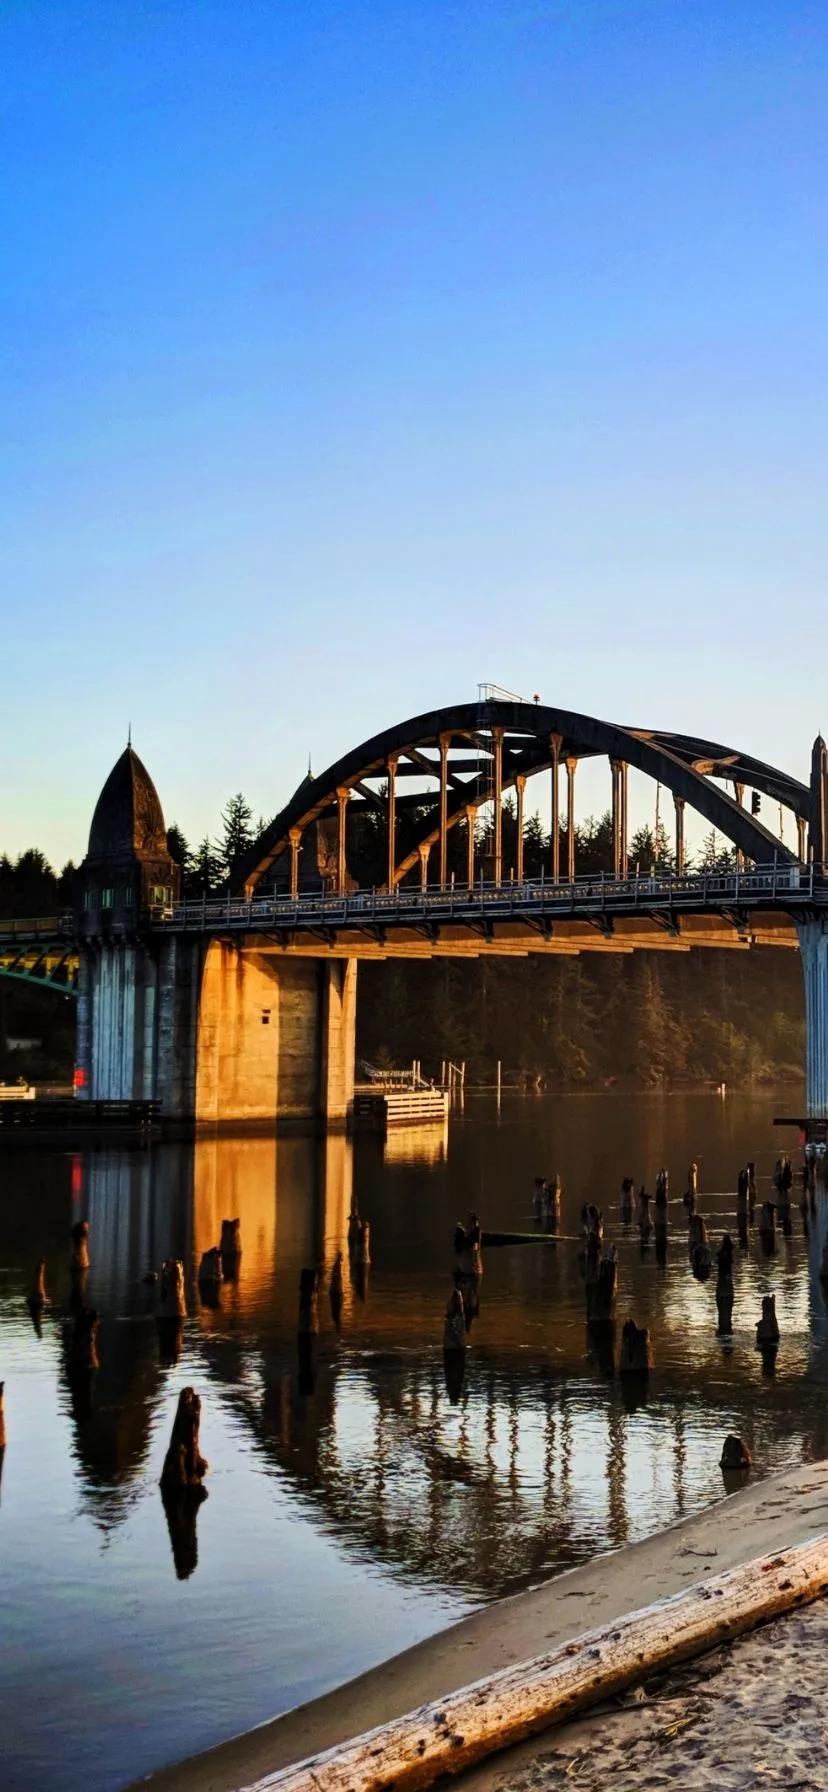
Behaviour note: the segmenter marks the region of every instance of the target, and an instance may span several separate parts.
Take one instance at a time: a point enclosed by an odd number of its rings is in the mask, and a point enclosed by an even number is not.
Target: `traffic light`
[[[757,790],[753,790],[751,794],[751,814],[757,817],[760,813],[761,807],[761,798],[760,794]]]

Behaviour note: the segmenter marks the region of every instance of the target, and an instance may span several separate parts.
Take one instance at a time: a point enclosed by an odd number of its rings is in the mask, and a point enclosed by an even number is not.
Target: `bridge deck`
[[[380,950],[470,949],[521,950],[606,948],[618,951],[645,944],[688,948],[692,944],[797,943],[792,917],[828,906],[828,885],[813,867],[757,867],[747,872],[619,879],[600,875],[567,882],[536,882],[356,892],[344,896],[319,893],[243,900],[229,897],[181,903],[154,918],[153,927],[161,931],[278,936],[285,946],[304,951],[356,945],[358,938]]]
[[[692,946],[743,947],[758,944],[797,946],[795,920],[828,910],[828,881],[823,867],[785,864],[730,872],[623,878],[600,875],[564,882],[532,881],[354,892],[343,896],[321,892],[243,899],[227,896],[180,903],[142,915],[139,928],[159,938],[171,933],[234,938],[259,951],[275,949],[308,955],[334,953],[362,956],[549,952],[624,951],[639,949],[689,950]],[[61,917],[0,921],[0,973],[63,982],[64,990],[75,982],[78,945],[75,916],[64,913]]]

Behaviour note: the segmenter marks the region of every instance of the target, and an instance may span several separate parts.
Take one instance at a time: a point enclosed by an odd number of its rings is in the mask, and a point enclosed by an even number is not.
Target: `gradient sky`
[[[812,738],[828,721],[826,654],[828,15],[825,5],[769,0],[340,0],[5,0],[0,13],[0,595],[4,668],[0,717],[0,851],[41,844],[56,861],[82,856],[95,797],[131,726],[170,820],[198,839],[238,787],[268,816],[290,795],[312,751],[316,771],[374,730],[441,703],[474,699],[479,679],[615,720],[708,733],[806,775]],[[607,805],[609,771],[584,777],[585,807]]]

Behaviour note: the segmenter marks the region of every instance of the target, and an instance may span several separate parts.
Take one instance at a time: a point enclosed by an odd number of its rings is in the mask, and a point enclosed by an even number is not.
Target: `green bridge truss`
[[[0,921],[0,977],[14,979],[34,987],[46,988],[64,996],[76,997],[78,992],[79,955],[76,943],[62,936],[58,920],[49,918],[30,921]]]

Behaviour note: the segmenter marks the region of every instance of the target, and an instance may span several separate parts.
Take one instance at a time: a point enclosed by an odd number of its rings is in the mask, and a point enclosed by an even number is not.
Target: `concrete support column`
[[[493,866],[495,887],[502,884],[502,761],[503,731],[499,728],[493,728],[494,754],[493,799],[494,811],[493,824],[493,834],[494,862]]]
[[[319,1098],[320,1116],[328,1127],[344,1127],[354,1104],[357,977],[357,959],[339,959],[320,966],[323,976],[322,1003],[322,1045]]]
[[[388,839],[387,862],[387,887],[390,894],[396,886],[396,784],[397,756],[390,756],[387,763],[388,777]]]
[[[447,881],[448,795],[448,757],[450,737],[442,734],[439,739],[440,757],[439,835],[439,881],[441,889],[445,889]]]
[[[299,893],[299,859],[302,836],[302,828],[294,827],[289,830],[290,852],[290,892],[292,897],[297,898]]]
[[[337,892],[340,896],[344,896],[346,892],[347,867],[346,846],[346,824],[347,806],[350,795],[349,787],[338,787],[336,792],[337,800]]]
[[[353,1098],[356,1000],[356,960],[295,958],[273,951],[265,939],[242,947],[228,941],[213,940],[207,947],[197,1019],[197,1071],[194,1107],[196,1119],[203,1125],[242,1124],[259,1127],[280,1123],[297,1127],[343,1124]]]
[[[797,847],[799,858],[802,863],[807,863],[807,823],[804,817],[796,816],[797,838]]]
[[[828,922],[822,917],[808,921],[797,921],[804,980],[806,1032],[806,1112],[809,1117],[828,1117]]]
[[[418,848],[418,853],[420,861],[420,884],[422,890],[426,890],[428,883],[428,872],[430,852],[430,844],[424,841]]]
[[[140,994],[138,949],[131,943],[106,943],[97,948],[91,968],[90,1011],[90,1095],[92,1099],[125,1101],[135,1099],[142,1081],[143,1043],[141,1020],[136,1014],[136,996]]]
[[[89,1100],[91,1096],[92,1053],[92,989],[95,961],[93,952],[89,949],[83,949],[79,961],[76,1019],[75,1082],[75,1098]]]
[[[567,842],[568,882],[573,883],[575,875],[575,778],[578,762],[576,757],[568,757],[566,761],[567,783]]]
[[[522,884],[524,880],[524,841],[523,837],[524,821],[524,802],[526,778],[525,774],[519,774],[516,778],[516,790],[517,804],[516,823],[517,829],[515,875],[518,884]]]
[[[685,799],[680,796],[674,796],[675,820],[675,847],[676,871],[679,876],[684,875],[685,865],[685,842],[684,823]]]
[[[207,946],[197,936],[169,935],[158,943],[155,1043],[156,1058],[153,1098],[159,1100],[164,1116],[193,1116],[196,1108],[196,1071],[202,971]]]
[[[467,881],[469,888],[473,887],[475,874],[475,842],[476,810],[475,806],[470,804],[466,808],[467,846]]]
[[[551,777],[551,832],[550,836],[551,858],[551,875],[554,882],[559,881],[560,867],[560,818],[559,775],[560,753],[562,742],[562,736],[552,734],[550,738],[550,747],[552,760]]]
[[[151,1100],[156,1098],[157,1069],[158,971],[158,961],[145,950],[140,954],[139,967],[139,982],[142,1000],[140,1004],[141,1038],[136,1040],[136,1056],[139,1045],[141,1050],[140,1076],[133,1081],[135,1099]]]

